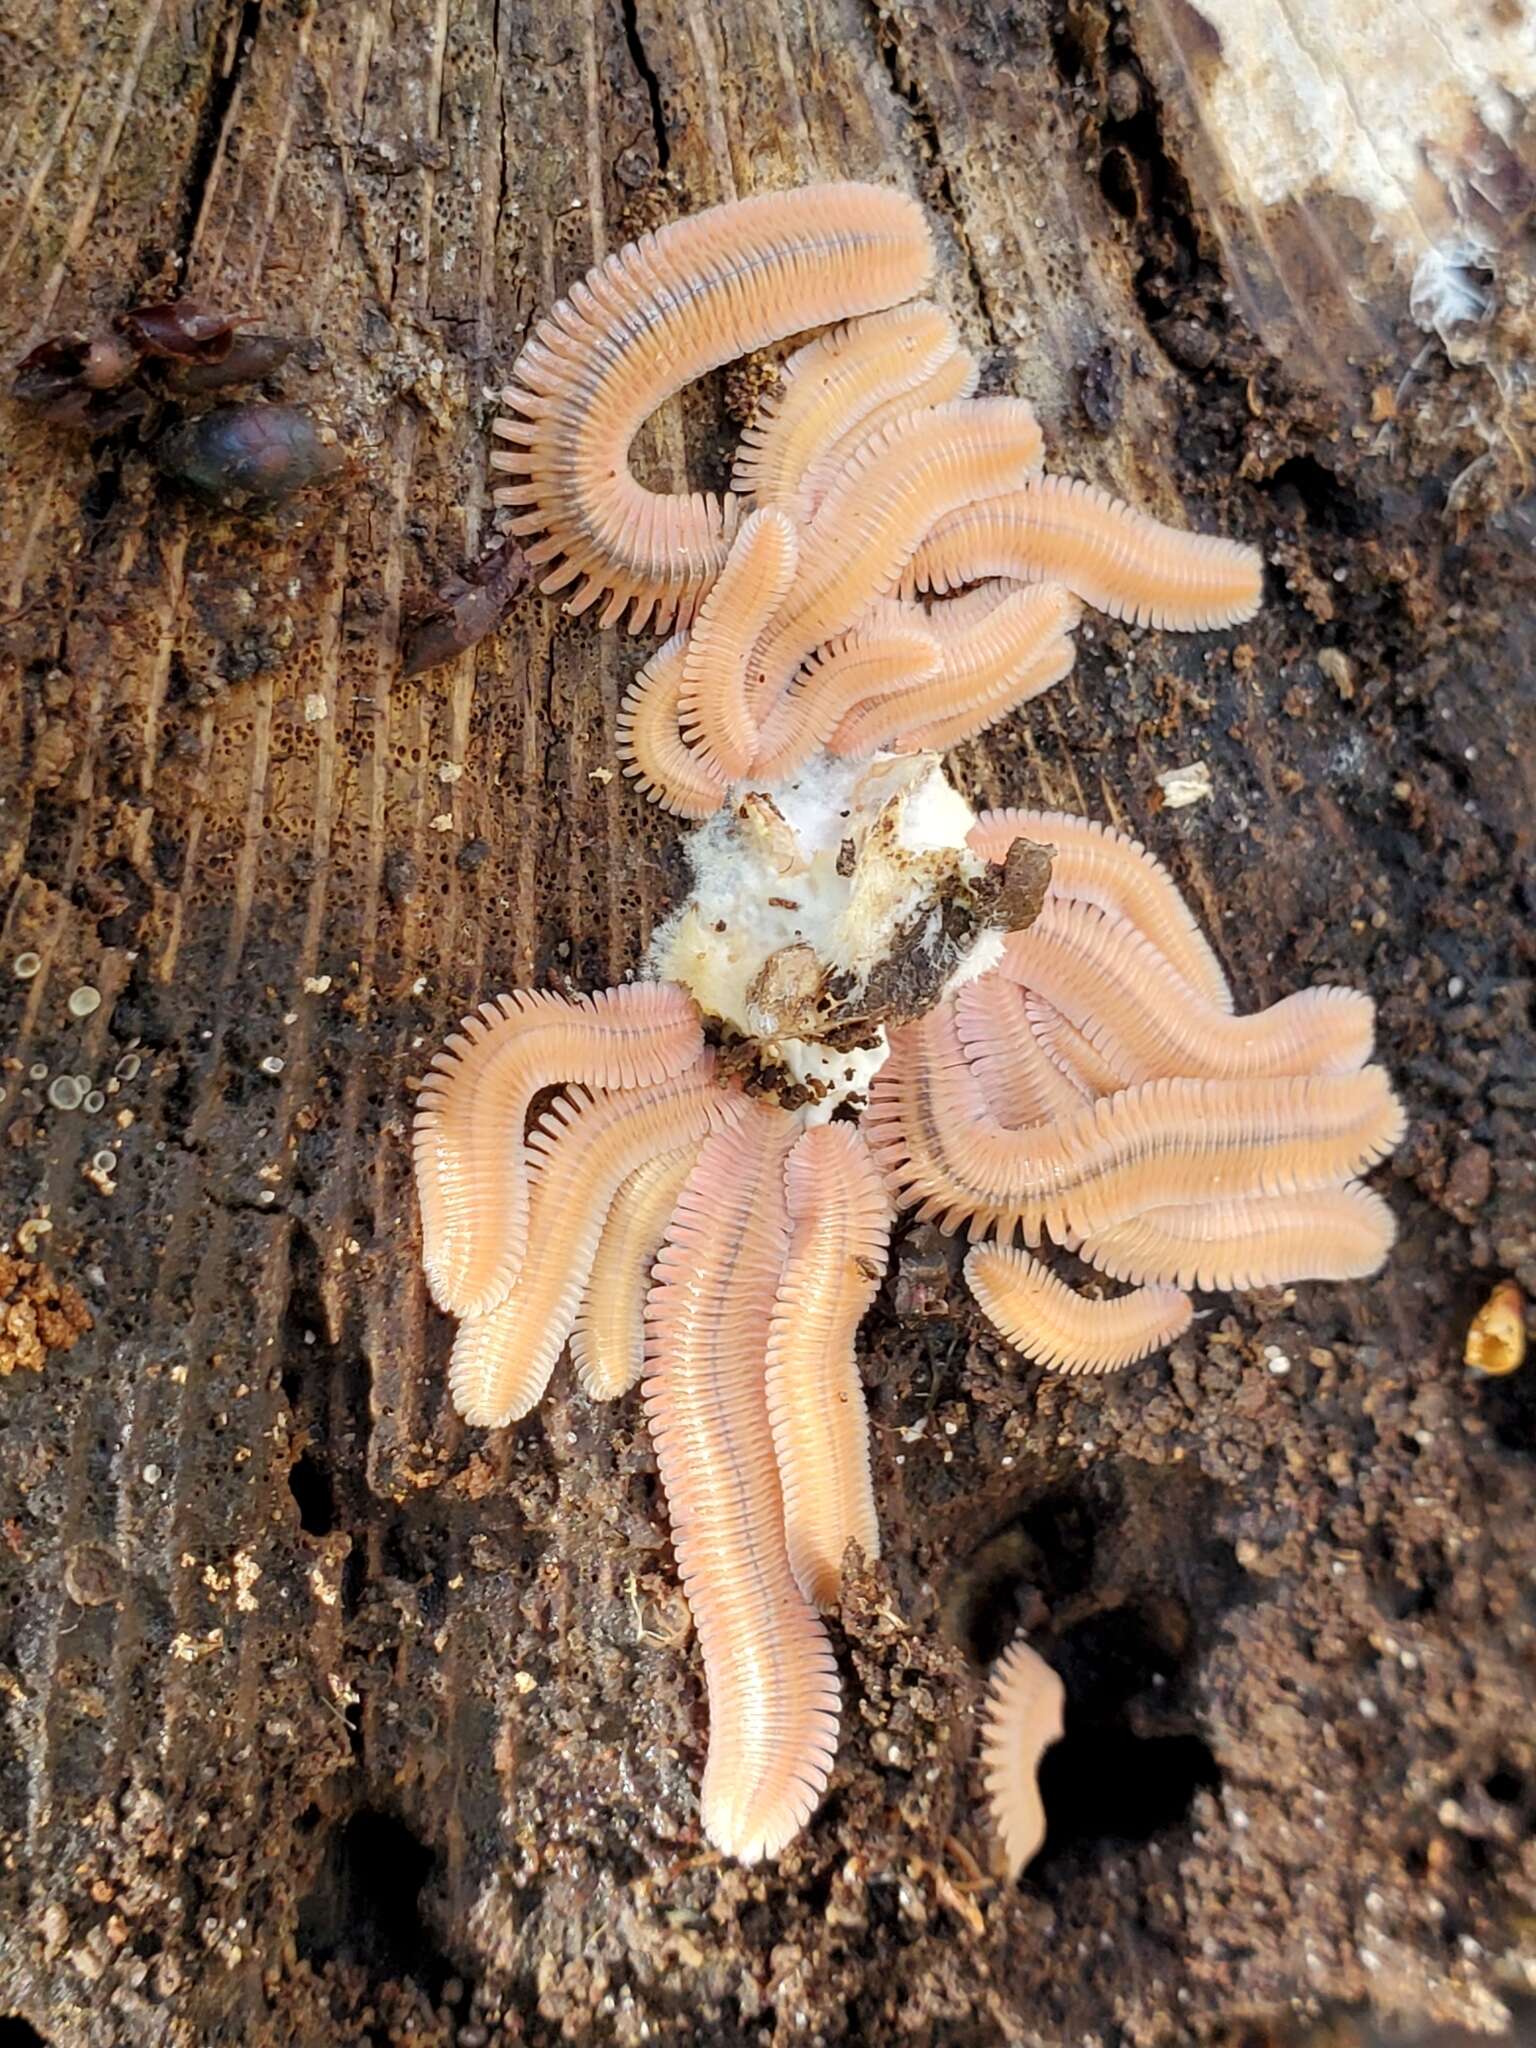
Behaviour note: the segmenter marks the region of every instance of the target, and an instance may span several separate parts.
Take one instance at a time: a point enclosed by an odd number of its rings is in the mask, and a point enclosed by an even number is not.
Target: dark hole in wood
[[[1141,219],[1144,208],[1143,176],[1131,154],[1122,148],[1116,147],[1106,152],[1101,166],[1100,183],[1106,200],[1121,217],[1133,223]]]
[[[1496,1441],[1505,1448],[1529,1456],[1536,1455],[1536,1372],[1528,1366],[1509,1375],[1487,1378],[1476,1385],[1478,1411],[1489,1426]]]
[[[1188,1618],[1174,1601],[1167,1603],[1172,1612],[1166,1615],[1149,1605],[1126,1605],[1089,1617],[1050,1648],[1050,1659],[1060,1674],[1078,1713],[1094,1718],[1113,1717],[1135,1696],[1178,1672],[1188,1640]]]
[[[1037,1874],[1087,1846],[1142,1843],[1178,1825],[1186,1818],[1197,1792],[1220,1783],[1215,1758],[1206,1743],[1194,1734],[1140,1739],[1129,1728],[1080,1724],[1068,1705],[1065,1738],[1045,1754],[1039,1780],[1047,1817],[1047,1841],[1032,1870]]]
[[[1213,1753],[1198,1733],[1167,1724],[1188,1718],[1175,1704],[1180,1678],[1194,1658],[1189,1613],[1174,1595],[1149,1591],[1143,1598],[1087,1617],[1047,1650],[1068,1692],[1064,1739],[1046,1753],[1039,1776],[1049,1832],[1036,1871],[1097,1845],[1143,1843],[1183,1822],[1199,1789],[1216,1787],[1220,1776]]]
[[[299,1906],[296,1937],[299,1956],[317,1965],[339,1959],[353,1962],[374,1976],[410,1976],[432,1991],[448,1974],[447,1964],[432,1946],[422,1915],[419,1896],[433,1869],[433,1852],[397,1816],[365,1808],[349,1816],[327,1836],[315,1882]]]
[[[117,501],[121,487],[120,469],[115,461],[108,461],[101,467],[82,493],[81,504],[83,520],[90,523],[98,523],[106,519]]]
[[[312,1536],[326,1536],[336,1527],[336,1505],[334,1488],[327,1465],[311,1450],[306,1450],[290,1468],[288,1478],[289,1488],[299,1509],[301,1527]]]
[[[1354,537],[1363,531],[1365,524],[1359,500],[1346,481],[1310,455],[1297,455],[1284,462],[1268,480],[1266,487],[1284,510],[1289,506],[1299,510],[1312,529]]]

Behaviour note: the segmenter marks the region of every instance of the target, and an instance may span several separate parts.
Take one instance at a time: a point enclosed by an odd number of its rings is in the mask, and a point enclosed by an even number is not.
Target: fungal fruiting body
[[[819,1119],[846,1103],[860,1105],[885,1058],[893,1019],[923,1011],[948,983],[994,958],[1003,940],[992,927],[996,880],[964,840],[973,813],[947,782],[936,756],[921,754],[850,763],[822,758],[771,790],[748,791],[694,833],[688,849],[694,887],[684,905],[656,931],[648,957],[649,972],[693,997],[726,1065],[770,1082],[779,1099],[795,1098]]]
[[[900,194],[842,184],[746,201],[668,227],[609,258],[542,321],[519,361],[498,430],[513,526],[571,608],[675,630],[637,673],[617,720],[621,765],[645,796],[691,822],[689,896],[653,935],[642,981],[592,997],[517,993],[480,1006],[435,1059],[420,1093],[414,1144],[426,1267],[434,1298],[460,1320],[449,1385],[466,1420],[495,1427],[530,1412],[567,1342],[589,1396],[642,1391],[710,1696],[702,1826],[718,1849],[746,1860],[779,1852],[815,1810],[834,1762],[841,1698],[828,1623],[849,1547],[875,1557],[879,1534],[855,1333],[879,1285],[895,1211],[905,1207],[975,1239],[966,1273],[1004,1340],[1054,1372],[1109,1372],[1173,1340],[1189,1323],[1189,1289],[1368,1274],[1391,1245],[1391,1216],[1358,1179],[1397,1142],[1402,1114],[1370,1052],[1372,1006],[1352,990],[1313,989],[1246,1017],[1169,875],[1146,849],[1112,829],[1048,810],[975,814],[944,775],[941,750],[1011,714],[1070,668],[1081,604],[1155,623],[1212,626],[1248,617],[1260,595],[1253,550],[1178,533],[1089,489],[1042,476],[1039,427],[1018,399],[972,400],[976,371],[944,313],[912,298],[933,268],[921,212]],[[798,347],[743,442],[728,499],[646,492],[627,467],[634,432],[665,397],[732,357],[837,319],[845,324]],[[1059,1685],[1023,1650],[1003,1660],[989,1713],[990,1788],[1011,1862],[1039,1839],[1031,1757],[1059,1717]],[[1130,1290],[1112,1299],[1074,1289],[1040,1254],[1047,1239]]]

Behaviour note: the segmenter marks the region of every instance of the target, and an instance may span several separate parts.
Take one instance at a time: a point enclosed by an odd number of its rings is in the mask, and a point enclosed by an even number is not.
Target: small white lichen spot
[[[1165,806],[1171,809],[1187,807],[1210,797],[1213,793],[1213,784],[1209,765],[1204,762],[1195,762],[1160,773],[1156,779],[1162,792]]]
[[[218,1627],[208,1630],[205,1636],[199,1637],[184,1631],[174,1637],[169,1647],[171,1656],[185,1663],[196,1663],[216,1654],[224,1647],[224,1631]]]
[[[262,1568],[250,1554],[242,1550],[235,1553],[234,1560],[235,1605],[238,1611],[245,1612],[255,1612],[258,1604],[252,1590],[256,1582],[262,1575]]]

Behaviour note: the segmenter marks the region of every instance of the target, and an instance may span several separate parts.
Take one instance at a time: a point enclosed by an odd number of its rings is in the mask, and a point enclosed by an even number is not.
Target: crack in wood
[[[972,293],[993,348],[1006,347],[1006,338],[997,319],[993,295],[972,243],[968,225],[942,144],[938,119],[921,77],[904,49],[898,17],[877,0],[865,0],[865,14],[871,28],[874,47],[893,93],[907,108],[920,143],[920,159],[930,173],[928,196],[948,220],[963,257]]]
[[[656,146],[658,170],[664,173],[668,168],[671,151],[659,77],[650,60],[639,28],[637,0],[622,0],[622,19],[626,46],[637,74],[645,88],[649,104],[653,134]]]
[[[213,75],[191,150],[176,238],[180,272],[186,275],[206,197],[222,150],[226,126],[262,23],[262,0],[232,0],[224,28],[226,59],[224,71]]]

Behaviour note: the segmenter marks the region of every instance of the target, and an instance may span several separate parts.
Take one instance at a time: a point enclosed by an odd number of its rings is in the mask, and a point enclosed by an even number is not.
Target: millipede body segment
[[[1059,585],[1009,591],[983,614],[959,629],[947,627],[942,607],[930,619],[941,652],[937,675],[853,709],[834,729],[827,743],[833,753],[861,759],[883,748],[942,752],[958,740],[977,735],[1061,679],[1071,668],[1076,653],[1071,635],[1080,614],[1075,600]]]
[[[1166,1346],[1189,1328],[1194,1304],[1177,1288],[1146,1285],[1112,1301],[1092,1300],[1078,1294],[1026,1252],[1008,1246],[974,1245],[964,1264],[967,1283],[993,1326],[1023,1355],[1055,1371],[1075,1375],[1111,1373]]]
[[[606,259],[541,321],[520,355],[495,430],[506,443],[494,465],[515,480],[497,491],[498,502],[518,509],[510,530],[539,537],[527,549],[530,561],[549,564],[544,590],[578,585],[568,607],[577,611],[605,599],[602,623],[612,623],[629,605],[636,631],[653,615],[663,628],[680,612],[686,617],[722,566],[735,508],[706,493],[657,495],[640,486],[628,468],[628,450],[641,424],[664,400],[713,368],[790,335],[907,299],[927,281],[934,257],[921,209],[900,193],[868,185],[832,184],[734,202],[662,228]]]
[[[797,530],[786,514],[768,508],[751,514],[741,528],[720,575],[702,603],[685,650],[678,718],[684,742],[708,770],[727,780],[739,777],[751,769],[758,751],[758,730],[747,698],[746,677],[754,649],[792,585],[799,555]]]
[[[985,1103],[1002,1127],[1017,1128],[1038,1125],[1071,1114],[1090,1096],[1088,1085],[1057,1062],[1048,1047],[1029,1025],[1025,998],[1019,988],[1000,973],[985,974],[957,991],[954,1001],[955,1035],[977,1087],[975,1105]]]
[[[975,380],[975,366],[960,345],[952,320],[936,306],[918,304],[847,323],[794,352],[783,365],[781,392],[763,403],[744,433],[732,475],[732,489],[758,506],[778,506],[802,523],[816,510],[826,483],[859,442],[894,410],[896,415],[947,399],[967,396]]]
[[[1016,1639],[998,1660],[990,1679],[983,1714],[981,1754],[990,1809],[1003,1875],[1015,1880],[1041,1848],[1046,1837],[1046,1815],[1038,1784],[1038,1769],[1045,1750],[1063,1735],[1064,1688],[1058,1675],[1023,1637]]]
[[[950,1022],[944,1035],[926,1018],[905,1029],[877,1078],[866,1128],[873,1152],[904,1201],[949,1229],[968,1221],[972,1235],[1021,1228],[1031,1246],[1046,1232],[1059,1242],[1093,1234],[1130,1220],[1146,1208],[1179,1205],[1209,1195],[1295,1194],[1342,1184],[1384,1158],[1401,1139],[1405,1120],[1381,1068],[1351,1075],[1239,1080],[1176,1077],[1121,1089],[1048,1124],[1010,1130],[976,1106],[967,1120],[956,1108],[975,1086]]]
[[[837,1672],[826,1632],[793,1575],[768,1397],[766,1356],[771,1318],[791,1240],[784,1167],[797,1133],[792,1117],[781,1111],[753,1105],[733,1128],[706,1142],[686,1185],[661,1252],[647,1312],[649,1374],[645,1384],[646,1411],[668,1500],[674,1549],[698,1633],[714,1710],[702,1798],[705,1829],[719,1847],[747,1862],[778,1851],[801,1827],[821,1797],[835,1754],[839,1708]]]
[[[1124,922],[1143,937],[1200,997],[1224,1013],[1234,1006],[1224,972],[1168,874],[1141,843],[1109,827],[1057,811],[1011,808],[981,814],[968,837],[971,847],[989,861],[1002,864],[1011,845],[1020,838],[1051,846],[1053,854],[1047,897],[1089,904]]]
[[[909,562],[904,584],[912,590],[944,592],[991,577],[1062,583],[1088,604],[1134,624],[1197,630],[1242,623],[1256,612],[1262,599],[1262,563],[1253,549],[1216,537],[1178,532],[1081,481],[1041,476],[1012,493],[958,508],[937,523]]]
[[[1396,1227],[1389,1207],[1375,1191],[1348,1182],[1298,1195],[1270,1194],[1149,1208],[1127,1222],[1093,1234],[1079,1248],[1082,1256],[1110,1278],[1183,1288],[1238,1290],[1285,1284],[1298,1276],[1337,1281],[1369,1277],[1380,1269],[1395,1239]]]
[[[777,617],[765,631],[754,657],[754,686],[760,706],[769,707],[819,645],[856,623],[873,602],[896,583],[937,508],[1001,491],[1037,469],[1042,441],[1032,410],[1021,400],[997,398],[947,404],[898,419],[863,441],[836,477],[805,532],[804,570]]]
[[[616,723],[616,745],[624,774],[665,810],[686,820],[699,821],[717,812],[727,792],[726,777],[684,739],[680,727],[688,645],[688,636],[678,633],[665,642],[644,666],[626,692]]]
[[[656,1257],[699,1149],[690,1143],[675,1151],[652,1153],[622,1182],[608,1211],[571,1334],[571,1357],[584,1390],[596,1399],[610,1399],[626,1392],[640,1380],[645,1362],[645,1304]]]
[[[739,1116],[740,1101],[716,1089],[706,1072],[695,1080],[660,1084],[654,1088],[557,1099],[536,1127],[528,1144],[538,1171],[525,1256],[508,1293],[489,1310],[462,1320],[449,1373],[455,1405],[467,1419],[494,1428],[523,1416],[540,1400],[555,1364],[572,1331],[612,1203],[633,1174],[655,1155],[697,1143]]]
[[[579,1082],[598,1089],[634,1088],[680,1075],[702,1057],[703,1041],[696,1012],[676,989],[635,986],[574,998],[522,991],[482,1004],[436,1056],[418,1098],[414,1137],[417,1183],[423,1218],[424,1261],[438,1304],[458,1315],[484,1313],[505,1296],[515,1277],[526,1244],[530,1162],[523,1145],[523,1125],[535,1095],[554,1084]]]
[[[855,1128],[829,1122],[804,1131],[789,1156],[785,1175],[790,1237],[770,1327],[766,1374],[769,1411],[783,1487],[786,1530],[792,1571],[803,1594],[818,1607],[835,1606],[844,1550],[856,1541],[869,1561],[879,1554],[879,1532],[869,1464],[868,1422],[854,1352],[856,1330],[873,1299],[886,1261],[892,1214],[888,1194]]]
[[[458,1322],[448,1384],[467,1422],[497,1428],[531,1412],[567,1343],[586,1396],[616,1399],[643,1377],[643,1401],[708,1691],[709,1731],[699,1821],[715,1850],[747,1861],[783,1852],[816,1809],[835,1767],[841,1702],[831,1630],[849,1546],[875,1561],[881,1540],[857,1347],[900,1209],[970,1236],[967,1279],[1000,1342],[1052,1372],[1106,1373],[1185,1336],[1192,1290],[1368,1276],[1392,1245],[1391,1213],[1358,1179],[1399,1140],[1403,1113],[1371,1053],[1372,1005],[1354,990],[1313,988],[1246,1015],[1170,875],[1147,848],[1112,828],[1044,808],[975,813],[943,771],[942,751],[1014,715],[1071,668],[1083,604],[1142,625],[1207,628],[1248,618],[1261,597],[1261,558],[1237,541],[1178,532],[1088,486],[1045,474],[1039,424],[1020,398],[973,398],[978,371],[948,313],[921,298],[935,254],[918,204],[883,187],[832,184],[738,201],[659,230],[609,257],[540,320],[518,360],[494,433],[510,526],[570,609],[673,633],[638,666],[615,720],[618,761],[638,793],[689,823],[686,894],[652,936],[641,980],[594,996],[522,991],[479,1005],[436,1056],[421,1087],[412,1143],[431,1294]],[[708,369],[801,336],[744,435],[727,496],[645,490],[628,466],[635,433],[656,408]],[[1061,1729],[1061,1682],[1020,1643],[999,1660],[985,1709],[983,1761],[1005,1867],[1016,1874],[1041,1841],[1038,1756]],[[1067,1257],[1104,1277],[1074,1282]]]
[[[858,711],[871,711],[908,694],[940,674],[943,653],[935,636],[917,621],[888,623],[873,619],[826,644],[802,670],[793,686],[778,701],[760,729],[751,773],[771,785],[785,780],[838,734]],[[842,745],[833,750],[855,758],[876,749]]]
[[[1082,901],[1048,902],[1035,924],[1006,941],[1000,971],[1076,1027],[1108,1067],[1129,1082],[1178,1075],[1231,1078],[1353,1072],[1367,1063],[1373,1039],[1373,1007],[1368,998],[1345,988],[1321,987],[1297,992],[1252,1017],[1237,1017],[1204,1001],[1146,938],[1120,918]]]

